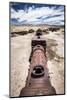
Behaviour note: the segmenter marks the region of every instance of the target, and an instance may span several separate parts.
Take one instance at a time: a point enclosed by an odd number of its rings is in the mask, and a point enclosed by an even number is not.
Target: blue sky
[[[62,5],[55,5],[41,4],[27,3],[23,3],[11,2],[10,4],[11,16],[10,20],[11,24],[17,25],[28,24],[35,24],[33,25],[38,24],[42,24],[57,25],[64,25],[64,6]]]

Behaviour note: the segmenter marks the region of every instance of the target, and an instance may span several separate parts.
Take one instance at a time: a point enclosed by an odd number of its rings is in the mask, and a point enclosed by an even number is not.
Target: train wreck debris
[[[27,78],[25,87],[22,89],[19,96],[21,97],[22,96],[35,96],[38,95],[36,96],[41,95],[52,95],[56,94],[56,90],[55,89],[51,84],[50,80],[49,73],[47,65],[46,49],[46,42],[42,35],[42,33],[38,32],[37,32],[35,36],[32,40],[31,44],[32,48],[31,54],[29,60],[30,64],[28,73],[28,77]]]

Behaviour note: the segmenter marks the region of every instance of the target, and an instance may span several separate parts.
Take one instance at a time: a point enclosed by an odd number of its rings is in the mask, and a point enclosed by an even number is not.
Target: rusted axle
[[[32,49],[29,61],[30,63],[29,71],[28,72],[28,77],[27,78],[25,87],[21,90],[20,95],[21,96],[29,96],[44,95],[52,95],[56,94],[55,88],[51,85],[49,74],[47,64],[46,49],[46,41],[43,39],[41,34],[39,32],[32,40],[32,45],[31,43]]]

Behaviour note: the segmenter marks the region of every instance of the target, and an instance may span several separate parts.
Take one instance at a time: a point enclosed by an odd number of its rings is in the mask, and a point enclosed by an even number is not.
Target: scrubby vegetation
[[[39,28],[35,31],[36,30],[31,28],[28,30],[24,30],[17,32],[11,32],[11,37],[15,37],[19,35],[24,35],[35,32],[37,36],[38,35],[41,35],[42,33],[45,34],[49,34],[49,31],[54,32],[59,30],[61,28],[55,27],[50,27],[46,29]],[[64,33],[64,30],[61,31]]]
[[[48,28],[50,29],[48,30],[53,32],[59,30],[59,28]]]
[[[11,37],[15,37],[17,35],[25,35],[29,33],[33,33],[34,31],[35,30],[31,29],[28,31],[23,31],[15,32],[11,32]]]
[[[27,32],[32,33],[35,31],[32,29],[31,29]]]
[[[22,31],[18,32],[11,32],[11,37],[15,37],[17,35],[24,35],[28,34],[28,31]]]
[[[48,29],[43,29],[43,31],[46,35],[47,34],[49,33]]]
[[[27,31],[22,31],[17,33],[20,35],[25,35],[29,32]]]
[[[16,37],[16,36],[13,31],[10,36],[12,37]]]

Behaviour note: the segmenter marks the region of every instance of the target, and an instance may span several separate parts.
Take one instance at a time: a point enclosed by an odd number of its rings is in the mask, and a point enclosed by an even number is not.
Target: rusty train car
[[[26,80],[26,84],[24,88],[23,87],[21,91],[20,92],[20,96],[19,94],[20,97],[25,96],[32,96],[47,95],[55,95],[56,93],[56,92],[55,88],[51,85],[49,73],[47,64],[46,49],[46,42],[44,38],[43,37],[42,33],[41,32],[37,32],[33,39],[32,40],[31,44],[32,48],[31,54],[29,60],[30,64],[28,72],[28,76]]]

